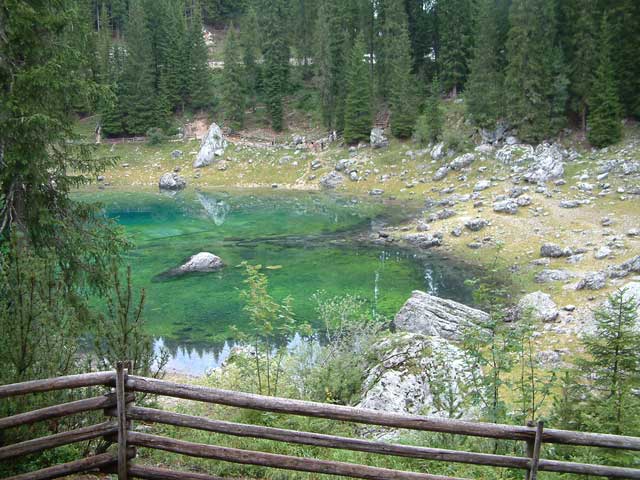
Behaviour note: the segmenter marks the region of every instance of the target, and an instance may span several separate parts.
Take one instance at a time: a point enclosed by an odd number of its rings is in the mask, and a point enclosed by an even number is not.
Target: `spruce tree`
[[[124,127],[127,132],[135,135],[144,134],[151,128],[157,125],[155,115],[154,100],[156,96],[156,90],[154,84],[154,70],[150,34],[142,0],[131,0],[126,32],[126,59],[122,79],[122,93],[120,101],[124,114]]]
[[[405,8],[405,4],[403,0],[382,0],[378,3],[377,10],[377,18],[378,28],[377,43],[375,52],[376,86],[378,95],[384,99],[389,99],[392,81],[394,57],[398,51],[397,39],[407,27],[407,16]]]
[[[258,61],[260,53],[260,47],[258,33],[258,23],[255,9],[251,6],[248,10],[241,23],[239,42],[242,49],[242,57],[244,65],[245,79],[244,85],[246,90],[246,100],[249,106],[255,111],[260,81],[260,70]]]
[[[598,11],[597,6],[598,0],[568,0],[562,3],[562,31],[567,32],[564,40],[570,83],[571,106],[572,110],[579,115],[582,129],[586,132],[586,124],[589,102],[597,66],[598,36],[598,27],[596,19]]]
[[[426,101],[424,113],[420,116],[416,125],[415,137],[418,142],[423,145],[431,143],[436,143],[442,139],[444,124],[444,116],[441,105],[440,94],[440,81],[435,75],[432,81],[430,94]]]
[[[245,71],[241,58],[240,49],[234,25],[231,25],[225,41],[224,50],[224,67],[222,81],[222,106],[227,126],[234,130],[238,130],[242,128],[244,121],[244,117],[246,98],[246,91],[244,83],[245,79]]]
[[[357,39],[352,49],[350,60],[346,74],[347,90],[344,119],[344,138],[346,143],[351,144],[369,138],[372,121],[371,102],[371,86],[369,69],[365,57],[365,46],[362,34]]]
[[[410,51],[410,41],[406,21],[400,25],[397,35],[392,39],[391,48],[387,51],[392,54],[387,63],[390,68],[389,102],[391,115],[390,124],[392,134],[399,138],[408,138],[412,135],[417,115],[417,107],[415,86],[416,82],[412,72],[412,61]]]
[[[609,19],[612,31],[612,57],[615,70],[619,93],[619,97],[626,113],[640,119],[640,63],[637,58],[640,50],[640,3],[636,0],[618,0],[614,2],[606,2],[609,6],[608,10],[610,15]]]
[[[484,128],[491,128],[504,115],[504,67],[501,52],[503,46],[499,28],[499,24],[496,20],[499,16],[499,6],[497,0],[479,0],[475,39],[475,46],[470,64],[470,72],[465,93],[465,100],[469,114],[477,125]]]
[[[607,304],[595,312],[596,328],[594,333],[586,335],[583,341],[588,357],[581,362],[582,371],[587,373],[586,380],[592,385],[588,389],[588,407],[590,428],[595,430],[613,434],[636,435],[640,430],[640,402],[633,390],[640,388],[640,333],[635,329],[638,318],[638,305],[633,296],[622,289],[610,295]]]
[[[470,0],[448,0],[443,2],[438,2],[437,9],[440,44],[438,54],[438,61],[440,78],[446,91],[450,92],[453,97],[457,96],[458,91],[464,86],[468,73],[472,42],[472,13]]]
[[[612,49],[612,38],[608,19],[606,14],[602,20],[599,42],[598,62],[590,98],[590,109],[588,117],[588,138],[591,144],[600,148],[618,142],[622,136],[621,120],[622,112],[615,81],[615,72],[611,57]]]
[[[261,0],[260,4],[262,15],[261,41],[262,41],[264,63],[263,80],[265,99],[272,128],[278,132],[284,129],[284,98],[288,88],[289,60],[290,56],[287,27],[288,13],[286,0]]]
[[[189,105],[194,109],[203,108],[212,103],[211,80],[211,76],[208,61],[208,49],[203,36],[203,26],[201,6],[198,0],[191,1],[188,29],[186,35],[185,58],[185,66],[184,66],[186,90]]]
[[[510,9],[510,27],[507,44],[507,65],[505,83],[505,95],[507,103],[507,115],[512,125],[517,128],[519,137],[523,140],[531,142],[538,142],[555,133],[558,126],[565,117],[563,100],[566,96],[562,57],[556,44],[557,33],[555,11],[555,2],[551,0],[514,0]]]
[[[99,27],[96,45],[97,50],[96,54],[97,58],[97,67],[98,79],[101,84],[108,83],[110,56],[112,44],[110,19],[106,5],[103,3],[101,6],[98,23]]]
[[[340,29],[333,2],[326,0],[320,0],[316,25],[315,41],[316,49],[314,57],[315,73],[315,80],[319,91],[323,124],[329,130],[336,129],[343,122],[336,120],[338,108],[342,94],[344,83],[341,79],[344,72],[344,65],[346,56],[343,50],[344,38],[344,32]]]

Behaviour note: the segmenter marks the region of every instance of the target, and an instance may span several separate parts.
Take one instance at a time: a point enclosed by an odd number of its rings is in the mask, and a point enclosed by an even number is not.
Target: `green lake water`
[[[414,205],[304,192],[252,192],[195,192],[172,195],[147,193],[103,193],[81,196],[89,200],[98,200],[105,205],[106,213],[124,226],[135,246],[126,257],[132,267],[134,286],[146,288],[147,298],[145,312],[148,327],[156,339],[157,348],[164,346],[171,354],[170,369],[197,374],[216,366],[226,358],[231,347],[230,326],[246,330],[248,322],[239,293],[243,286],[243,269],[237,267],[242,261],[276,268],[262,270],[267,274],[272,295],[279,300],[291,294],[296,318],[301,322],[315,323],[313,294],[321,290],[330,295],[354,294],[364,299],[372,310],[391,319],[414,290],[419,289],[466,303],[470,303],[470,293],[463,281],[471,275],[467,268],[432,254],[419,254],[410,250],[371,244],[365,240],[371,231],[377,232],[382,226],[395,223],[419,211],[419,205]],[[162,273],[181,265],[192,255],[201,251],[208,251],[220,256],[227,266],[218,273],[192,274],[171,278],[162,277]]]

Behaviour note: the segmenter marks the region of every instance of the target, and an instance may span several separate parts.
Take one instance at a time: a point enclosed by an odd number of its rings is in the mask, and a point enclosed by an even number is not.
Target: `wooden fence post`
[[[117,411],[118,435],[118,480],[128,480],[127,433],[128,428],[126,416],[126,402],[125,387],[128,373],[125,369],[125,362],[118,361],[116,371],[116,389]]]
[[[527,441],[526,455],[531,459],[530,464],[525,476],[525,480],[536,480],[540,457],[543,431],[543,421],[538,421],[536,428],[536,433],[534,439]],[[534,423],[531,421],[527,422],[527,426],[534,427]]]

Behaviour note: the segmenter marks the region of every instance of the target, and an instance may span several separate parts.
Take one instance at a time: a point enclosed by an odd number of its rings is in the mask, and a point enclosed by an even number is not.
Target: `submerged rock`
[[[441,298],[416,290],[403,306],[394,318],[393,325],[396,330],[441,337],[450,340],[460,340],[463,328],[476,324],[481,324],[489,319],[489,315],[484,312],[451,300]]]
[[[224,153],[227,143],[223,136],[221,129],[217,124],[212,123],[208,131],[207,135],[202,142],[196,159],[193,165],[196,168],[200,168],[211,164],[215,161],[215,157],[221,157]]]
[[[188,261],[179,267],[180,272],[186,273],[193,272],[214,272],[219,270],[225,266],[221,258],[209,252],[200,252],[190,257]]]

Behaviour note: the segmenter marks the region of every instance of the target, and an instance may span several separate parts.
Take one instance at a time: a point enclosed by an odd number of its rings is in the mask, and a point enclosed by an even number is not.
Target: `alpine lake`
[[[362,198],[313,192],[225,190],[221,191],[189,191],[177,193],[112,192],[82,193],[79,199],[101,202],[107,215],[123,226],[133,245],[125,257],[132,268],[133,287],[146,291],[145,316],[148,329],[155,339],[155,349],[166,348],[170,355],[169,370],[198,375],[218,366],[227,358],[234,344],[231,327],[248,332],[250,324],[240,292],[245,288],[243,262],[261,266],[268,279],[270,293],[278,302],[291,295],[296,321],[319,328],[314,297],[319,292],[328,297],[350,294],[363,299],[372,312],[391,320],[413,291],[417,289],[468,304],[472,303],[470,290],[464,281],[474,275],[467,266],[433,252],[424,252],[371,241],[382,227],[396,224],[421,212],[422,205],[370,197]],[[173,276],[165,274],[186,262],[190,256],[202,251],[214,253],[224,260],[225,267],[217,272]],[[297,335],[289,344],[306,340]]]

